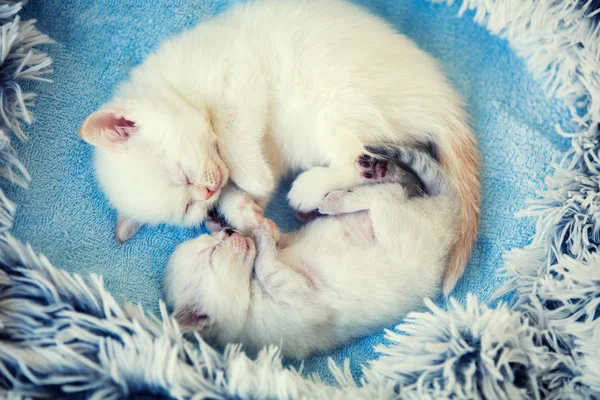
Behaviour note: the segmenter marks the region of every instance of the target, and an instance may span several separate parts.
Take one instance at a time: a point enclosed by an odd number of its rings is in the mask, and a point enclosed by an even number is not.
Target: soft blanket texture
[[[598,122],[596,76],[588,63],[577,72],[596,77],[581,84],[560,66],[572,51],[560,52],[561,45],[584,50],[589,43],[539,39],[572,23],[581,23],[582,37],[594,38],[593,25],[580,22],[591,9],[573,6],[561,24],[541,23],[537,39],[522,20],[519,29],[504,31],[514,46],[528,56],[538,52],[530,67],[539,75],[552,73],[549,88],[567,103],[547,98],[540,82],[535,80],[505,41],[491,35],[468,18],[455,18],[460,6],[446,6],[418,0],[364,0],[358,2],[386,19],[441,61],[448,76],[467,100],[484,161],[481,233],[466,274],[452,295],[464,306],[469,291],[475,294],[464,311],[457,305],[455,315],[436,310],[437,319],[419,315],[407,329],[414,337],[374,335],[323,356],[304,361],[304,373],[318,373],[325,381],[351,384],[337,369],[328,369],[328,355],[340,364],[349,356],[352,376],[361,377],[361,366],[378,356],[373,346],[383,343],[391,346],[379,349],[386,355],[366,372],[363,390],[348,385],[343,391],[330,390],[281,369],[273,352],[263,354],[256,367],[230,348],[223,358],[205,346],[201,356],[180,338],[176,328],[167,321],[162,328],[131,309],[122,311],[96,279],[90,290],[29,252],[9,250],[19,247],[11,238],[3,241],[1,286],[12,289],[17,299],[21,285],[30,284],[26,298],[40,301],[55,293],[43,304],[72,304],[75,311],[105,320],[99,331],[116,340],[100,341],[77,338],[92,346],[81,354],[101,354],[90,358],[112,372],[102,381],[116,397],[140,390],[146,392],[171,395],[187,397],[201,389],[219,396],[229,394],[291,396],[312,391],[327,399],[336,395],[393,396],[402,385],[418,390],[491,397],[499,391],[516,396],[534,396],[562,386],[585,393],[594,376],[574,382],[577,359],[553,361],[544,351],[561,349],[577,341],[553,332],[541,334],[528,326],[528,319],[542,330],[568,323],[550,324],[540,316],[540,309],[559,310],[550,316],[575,323],[591,313],[590,323],[595,323],[593,286],[575,285],[595,270],[570,277],[588,311],[575,317],[566,307],[573,294],[550,306],[545,299],[530,300],[535,277],[553,265],[553,274],[572,272],[571,259],[592,263],[591,248],[597,241],[595,224],[580,221],[596,217],[573,194],[584,183],[597,192],[597,186],[585,179],[598,158],[582,155],[583,139],[575,143],[565,170],[587,169],[579,179],[572,179],[571,172],[559,174],[562,184],[550,183],[550,187],[572,186],[548,196],[536,206],[542,214],[533,247],[513,255],[513,266],[527,265],[514,285],[521,292],[507,297],[518,308],[491,310],[482,305],[505,280],[498,275],[505,251],[526,246],[535,234],[535,220],[515,218],[515,213],[525,208],[525,201],[543,189],[552,159],[568,150],[570,142],[556,133],[555,125],[572,132],[571,112],[580,115],[577,127],[583,136],[594,136],[590,120]],[[55,63],[52,84],[28,82],[26,87],[38,94],[35,123],[26,131],[31,140],[14,144],[16,153],[33,178],[28,191],[2,182],[6,195],[18,205],[12,235],[30,244],[57,266],[71,273],[102,275],[108,293],[142,305],[145,310],[159,314],[160,280],[165,263],[176,244],[203,231],[165,227],[145,228],[123,247],[114,242],[115,215],[96,185],[92,170],[91,149],[75,136],[80,122],[110,96],[113,87],[163,39],[223,10],[229,2],[205,0],[144,2],[140,1],[80,0],[69,2],[48,0],[29,4],[23,12],[24,19],[38,18],[37,27],[58,42],[47,49]],[[25,379],[0,379],[0,385],[19,388],[15,382],[35,381],[35,386],[73,385],[70,390],[100,390],[99,382],[66,381],[29,378],[44,367],[39,357],[58,363],[54,355],[6,357],[8,342],[0,342],[0,372],[13,377],[16,370],[28,370],[22,359],[37,367]],[[503,28],[516,20],[533,14],[528,1],[498,1],[474,16],[481,22],[488,11],[493,31]],[[286,183],[267,211],[285,230],[298,226],[285,204]],[[153,355],[119,353],[117,339],[140,350],[153,349]],[[66,374],[86,369],[82,365],[49,370]],[[539,371],[554,371],[550,382],[536,381]],[[139,363],[157,367],[131,372],[132,357]],[[570,200],[569,213],[547,211]],[[28,331],[4,313],[0,322]],[[468,353],[476,363],[452,359]],[[445,360],[459,369],[441,372]],[[554,14],[542,7],[539,13],[550,21]],[[425,368],[426,363],[439,366],[439,371]],[[495,384],[484,380],[496,372]],[[2,295],[0,301],[10,301],[11,295]],[[579,336],[579,343],[587,344],[579,329]],[[525,11],[516,13],[517,3]],[[132,316],[143,322],[130,322]]]
[[[108,290],[116,296],[124,295],[129,301],[141,303],[145,309],[156,312],[161,295],[160,280],[167,260],[176,244],[201,232],[169,227],[147,228],[122,247],[114,241],[115,216],[94,180],[91,148],[76,136],[79,125],[87,115],[109,98],[116,83],[125,77],[128,71],[167,36],[207,18],[227,6],[224,1],[160,2],[148,8],[139,2],[84,1],[75,4],[58,1],[46,1],[28,10],[33,18],[39,16],[38,27],[58,42],[49,50],[55,61],[54,84],[35,87],[39,97],[35,111],[37,122],[29,131],[30,141],[17,147],[17,152],[33,179],[29,190],[9,194],[21,207],[16,217],[14,234],[29,242],[55,264],[69,271],[85,274],[94,272],[103,276]],[[411,0],[407,1],[364,1],[368,8],[386,18],[442,62],[448,75],[467,100],[483,156],[484,172],[481,234],[466,276],[453,295],[464,300],[467,292],[477,293],[485,301],[500,284],[495,272],[502,265],[502,252],[526,244],[533,233],[533,221],[514,218],[514,214],[541,188],[549,164],[561,144],[552,126],[566,116],[555,103],[546,99],[539,84],[535,83],[521,62],[507,45],[473,23],[455,18],[456,10]],[[351,356],[355,367],[374,357],[373,345],[381,341],[382,334],[334,352],[336,362]],[[285,229],[297,226],[285,200],[286,186],[267,212]],[[319,357],[304,364],[307,371],[327,372],[326,358]]]

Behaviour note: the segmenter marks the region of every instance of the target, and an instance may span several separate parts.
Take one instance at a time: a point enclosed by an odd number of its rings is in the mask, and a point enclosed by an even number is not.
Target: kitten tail
[[[480,162],[471,130],[467,130],[462,134],[454,135],[448,141],[449,134],[438,139],[438,144],[441,151],[439,155],[441,167],[445,172],[446,178],[434,158],[434,152],[426,149],[392,146],[367,146],[366,150],[373,154],[399,164],[417,175],[424,185],[427,195],[436,196],[444,193],[448,187],[446,185],[447,180],[456,188],[461,206],[461,214],[459,224],[458,238],[450,255],[444,279],[443,293],[447,297],[463,273],[472,251],[476,239],[479,224],[480,184],[479,178]]]
[[[481,193],[480,174],[481,165],[474,135],[465,123],[457,122],[449,133],[440,137],[437,142],[440,152],[439,157],[443,168],[458,191],[461,208],[458,237],[449,259],[444,279],[443,293],[447,297],[463,274],[476,240],[479,226]]]

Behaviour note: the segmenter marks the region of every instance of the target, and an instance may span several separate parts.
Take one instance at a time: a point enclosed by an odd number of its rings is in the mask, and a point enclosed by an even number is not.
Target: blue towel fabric
[[[141,0],[71,0],[48,0],[30,4],[24,11],[24,18],[37,18],[37,27],[58,42],[47,49],[55,62],[54,84],[32,83],[27,87],[39,95],[34,113],[36,121],[27,131],[29,142],[15,144],[16,152],[33,178],[29,190],[7,186],[7,195],[19,205],[13,232],[16,237],[29,242],[56,266],[84,275],[96,273],[104,276],[106,287],[113,295],[141,303],[146,310],[157,313],[161,293],[161,276],[169,256],[178,244],[203,232],[203,228],[187,229],[165,226],[144,228],[128,244],[117,245],[114,239],[115,215],[94,179],[91,148],[77,137],[77,130],[84,118],[109,98],[115,85],[154,48],[169,35],[194,25],[222,11],[233,3],[223,0],[160,0],[151,4]],[[543,181],[552,158],[568,149],[568,142],[555,134],[554,125],[568,126],[568,112],[558,101],[546,99],[539,83],[533,80],[505,42],[490,35],[469,18],[457,19],[457,6],[434,5],[420,0],[364,0],[358,2],[388,21],[441,61],[446,73],[466,99],[479,141],[484,163],[482,215],[480,235],[465,275],[452,295],[464,302],[467,293],[472,292],[485,302],[502,282],[497,273],[503,264],[503,253],[512,248],[523,247],[534,233],[534,221],[516,218],[514,214],[525,207],[525,200],[544,187]],[[305,360],[305,373],[318,373],[327,381],[332,380],[326,364],[329,356],[339,363],[349,356],[353,375],[360,376],[360,365],[376,357],[373,346],[385,341],[383,332],[343,347],[327,355]],[[284,199],[290,182],[284,182],[267,212],[285,231],[299,227]],[[445,308],[446,302],[438,299],[437,303]]]

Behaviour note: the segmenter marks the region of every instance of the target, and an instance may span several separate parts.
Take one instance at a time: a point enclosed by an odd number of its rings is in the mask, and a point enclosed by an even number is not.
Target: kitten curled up
[[[174,316],[184,331],[199,331],[202,336],[218,344],[241,343],[252,353],[269,344],[282,345],[282,353],[287,357],[301,358],[330,349],[393,324],[404,314],[419,307],[425,298],[437,295],[440,290],[447,258],[456,239],[459,204],[456,192],[437,162],[422,150],[392,147],[372,147],[357,160],[362,183],[349,189],[330,192],[318,203],[319,212],[328,216],[313,220],[300,230],[277,243],[268,230],[256,230],[253,239],[231,229],[210,235],[203,235],[180,245],[173,254],[164,275],[164,290],[167,303],[172,307]]]
[[[83,122],[78,134],[96,148],[96,176],[113,206],[118,210],[117,239],[122,242],[132,236],[142,224],[166,223],[187,226],[201,224],[216,204],[229,225],[245,233],[263,227],[277,235],[275,224],[263,217],[262,208],[270,199],[281,177],[294,171],[305,170],[294,182],[288,197],[291,206],[300,212],[313,212],[327,193],[361,183],[353,165],[366,144],[412,145],[433,141],[442,166],[460,199],[458,240],[448,260],[444,291],[449,292],[462,274],[478,231],[480,195],[479,156],[462,100],[442,74],[436,61],[380,18],[345,0],[257,0],[237,3],[223,13],[167,41],[130,73],[130,79],[119,86],[113,98]]]

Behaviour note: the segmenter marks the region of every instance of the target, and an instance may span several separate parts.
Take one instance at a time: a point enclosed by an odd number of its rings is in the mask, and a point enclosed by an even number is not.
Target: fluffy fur
[[[354,172],[365,183],[351,189],[330,192],[319,202],[319,212],[329,216],[314,220],[298,232],[282,240],[277,247],[275,239],[265,230],[255,231],[252,239],[230,229],[211,235],[204,235],[183,244],[175,251],[165,273],[164,288],[167,301],[173,308],[175,317],[184,330],[200,331],[203,336],[220,344],[239,341],[250,351],[256,351],[268,344],[281,344],[283,355],[300,358],[328,349],[391,324],[407,312],[421,306],[424,298],[436,295],[441,286],[444,268],[455,238],[458,204],[455,193],[436,161],[422,151],[387,147],[369,149],[372,155],[362,155],[357,163],[362,173]]]
[[[124,241],[143,223],[200,224],[219,196],[226,205],[221,211],[230,224],[243,231],[257,229],[263,222],[262,214],[245,193],[262,206],[269,200],[281,175],[297,170],[307,170],[296,179],[289,194],[290,205],[301,212],[314,211],[326,193],[358,184],[354,163],[365,145],[381,143],[408,144],[434,141],[443,167],[459,193],[461,221],[457,244],[448,262],[445,289],[448,293],[464,270],[477,234],[480,202],[479,158],[461,99],[445,79],[435,61],[379,18],[348,2],[337,0],[259,0],[237,5],[213,19],[166,42],[131,73],[130,80],[122,84],[113,99],[83,122],[79,135],[97,148],[96,167],[100,184],[121,216],[117,237]],[[229,176],[235,184],[225,194],[221,190]]]

